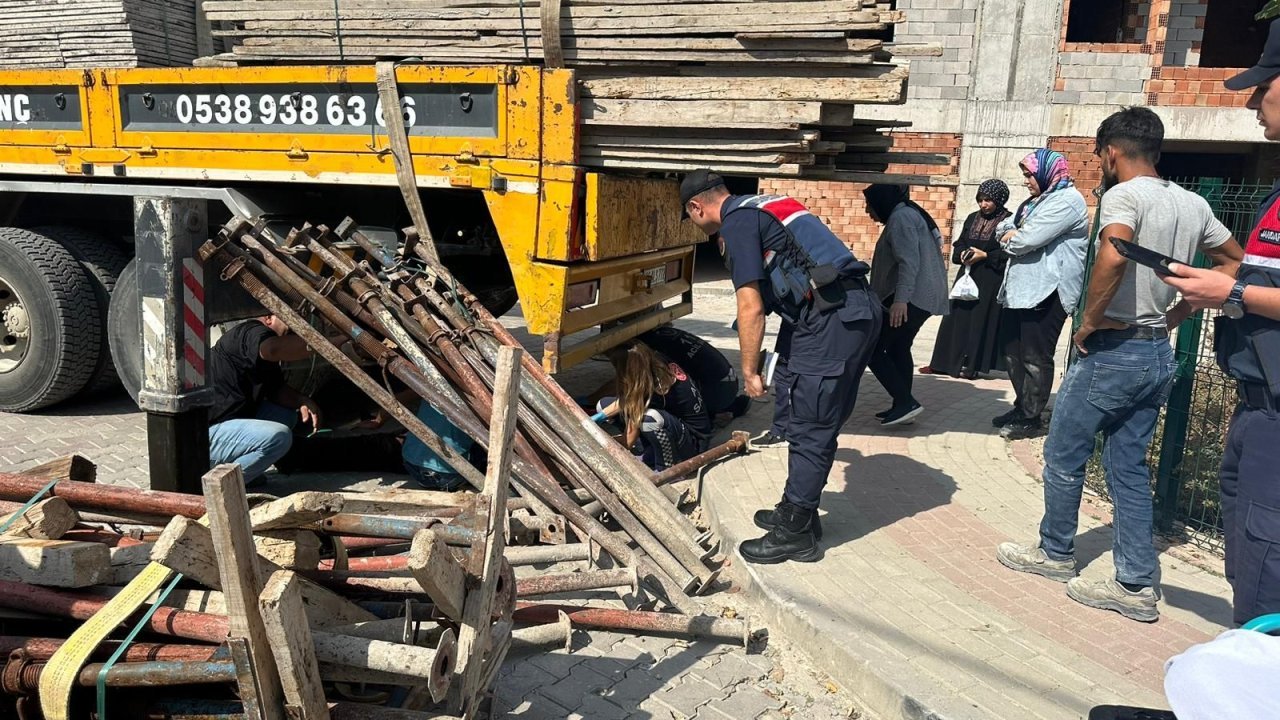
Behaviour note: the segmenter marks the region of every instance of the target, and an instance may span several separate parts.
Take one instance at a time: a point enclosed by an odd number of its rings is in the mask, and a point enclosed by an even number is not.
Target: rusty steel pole
[[[80,508],[157,515],[177,515],[197,519],[205,515],[205,502],[202,496],[171,492],[133,489],[128,487],[73,481],[57,482],[47,493],[47,497],[61,497],[76,509]],[[42,489],[49,482],[44,479],[18,474],[0,472],[0,499],[26,501]]]
[[[638,579],[634,568],[620,568],[609,570],[594,570],[566,573],[548,574],[517,579],[516,591],[517,597],[527,597],[579,591],[625,587],[637,588]]]
[[[698,615],[681,615],[666,613],[597,608],[585,608],[569,605],[519,602],[514,615],[515,622],[530,624],[543,624],[557,622],[562,612],[568,615],[574,627],[668,633],[686,636],[740,642],[745,647],[749,639],[749,626],[744,620]]]

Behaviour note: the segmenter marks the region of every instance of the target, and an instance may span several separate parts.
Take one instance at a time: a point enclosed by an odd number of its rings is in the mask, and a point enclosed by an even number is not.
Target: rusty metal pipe
[[[74,508],[81,508],[153,515],[177,515],[197,519],[205,515],[205,502],[203,496],[73,481],[60,481],[51,488],[46,497],[62,497]],[[0,472],[0,499],[26,501],[43,488],[48,481],[40,478],[17,474]]]
[[[106,671],[105,684],[111,687],[158,687],[182,685],[230,683],[236,682],[235,666],[231,660],[206,662],[182,661],[139,662],[114,665]],[[15,658],[12,654],[0,677],[0,686],[8,694],[33,694],[39,692],[39,680],[46,667],[45,663]],[[78,674],[77,684],[82,687],[94,687],[104,665],[99,663],[85,665]]]
[[[127,663],[161,661],[183,661],[206,662],[214,659],[221,651],[220,646],[208,645],[191,645],[168,643],[149,643],[139,642],[130,645],[118,661]],[[30,638],[20,646],[34,662],[46,662],[66,641],[58,638]],[[106,661],[119,645],[119,641],[105,641],[96,649],[90,659],[98,661]]]
[[[669,468],[652,476],[652,481],[655,486],[660,486],[672,481],[680,479],[698,470],[704,466],[735,453],[740,453],[746,450],[749,437],[748,433],[744,431],[734,431],[730,440]]]
[[[511,565],[520,566],[590,560],[590,549],[587,543],[568,543],[560,545],[511,546],[505,547],[504,556]],[[348,558],[347,572],[354,573],[392,572],[406,569],[408,565],[408,555],[392,555],[386,556]],[[334,569],[334,560],[321,560],[318,569],[322,571]]]
[[[745,647],[749,638],[749,626],[744,620],[698,615],[680,615],[668,613],[622,610],[607,608],[585,608],[568,605],[519,602],[513,618],[517,623],[542,624],[557,622],[562,612],[568,615],[572,623],[578,627],[611,630],[625,630],[676,634],[686,636],[740,642]]]
[[[577,572],[540,575],[517,579],[516,593],[518,597],[529,597],[552,594],[622,587],[636,588],[638,581],[634,567],[608,570],[593,570]]]
[[[447,544],[463,547],[470,547],[471,543],[483,537],[483,533],[459,526],[443,523],[441,518],[432,517],[422,518],[399,516],[368,515],[349,513],[339,513],[317,523],[318,529],[331,534],[412,540],[418,531],[430,528],[441,536]]]

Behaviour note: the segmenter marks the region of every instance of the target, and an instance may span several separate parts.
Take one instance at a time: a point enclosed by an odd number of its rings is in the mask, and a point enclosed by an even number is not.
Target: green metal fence
[[[1157,530],[1165,533],[1184,534],[1192,543],[1211,549],[1222,548],[1222,522],[1217,478],[1228,424],[1236,403],[1235,382],[1217,368],[1212,349],[1212,318],[1217,311],[1205,311],[1187,320],[1178,329],[1174,342],[1178,367],[1169,401],[1156,430],[1148,460],[1153,473]],[[1270,193],[1271,184],[1231,182],[1215,178],[1174,179],[1207,200],[1216,214],[1242,244],[1250,231],[1258,204]],[[1097,455],[1090,464],[1087,481],[1091,488],[1106,496],[1106,483]],[[1198,264],[1205,265],[1204,258],[1197,258]]]

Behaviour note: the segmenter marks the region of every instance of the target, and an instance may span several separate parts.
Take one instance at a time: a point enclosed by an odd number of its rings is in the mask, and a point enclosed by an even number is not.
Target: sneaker
[[[753,450],[782,449],[789,447],[788,441],[783,437],[773,433],[772,431],[765,431],[748,441],[748,448]]]
[[[881,420],[881,426],[891,426],[907,424],[914,422],[915,418],[923,412],[923,406],[914,400],[911,404],[899,408],[891,409],[888,415],[884,416]]]
[[[1001,437],[1007,440],[1018,440],[1036,437],[1044,434],[1044,428],[1042,422],[1038,420],[1027,420],[1024,419],[1012,421],[1001,428],[999,433]]]
[[[1113,610],[1128,618],[1142,622],[1156,622],[1160,616],[1157,606],[1158,597],[1152,587],[1143,587],[1140,591],[1132,592],[1126,589],[1115,579],[1089,580],[1076,577],[1067,582],[1067,595],[1072,599],[1087,606],[1107,610]]]
[[[997,428],[1002,428],[1009,423],[1022,418],[1020,411],[1015,408],[1007,412],[992,419],[992,425]]]
[[[893,412],[895,408],[891,407],[885,410],[875,413],[875,417],[882,420]]]
[[[1064,560],[1055,560],[1048,557],[1040,547],[1038,541],[1030,546],[1006,541],[997,547],[997,558],[1001,564],[1013,570],[1035,574],[1060,582],[1067,582],[1076,576],[1076,564],[1074,559]]]
[[[739,552],[746,561],[759,564],[776,564],[789,560],[812,562],[820,559],[821,555],[814,532],[813,523],[816,511],[804,509],[784,501],[772,512],[777,523],[764,537],[743,541],[739,546]]]
[[[436,491],[453,492],[460,490],[467,486],[467,481],[459,474],[433,471],[416,467],[416,472],[410,471],[410,478],[423,489]]]
[[[772,509],[764,509],[756,512],[753,517],[753,521],[756,526],[765,530],[771,530],[776,526],[778,521],[775,513],[782,503],[780,501],[779,505]],[[817,540],[821,540],[823,536],[822,528],[818,514],[815,511],[812,519],[814,536]]]

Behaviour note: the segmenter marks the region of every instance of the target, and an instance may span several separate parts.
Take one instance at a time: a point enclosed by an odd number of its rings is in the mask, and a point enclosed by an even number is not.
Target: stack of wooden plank
[[[0,0],[0,67],[17,68],[149,67],[188,65],[198,56],[196,37],[196,0]]]
[[[303,0],[287,3],[258,0],[203,0],[208,17],[228,28],[220,33],[237,42],[231,52],[201,61],[210,64],[367,62],[379,58],[416,58],[429,63],[542,63],[576,69],[581,98],[581,163],[588,166],[633,171],[681,171],[709,165],[727,173],[873,180],[894,161],[884,156],[892,144],[882,133],[898,124],[854,121],[856,104],[895,104],[905,101],[906,67],[888,62],[895,55],[935,54],[939,48],[894,45],[885,41],[903,14],[881,0],[459,0]],[[914,157],[910,162],[942,164],[946,159]]]

